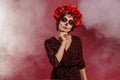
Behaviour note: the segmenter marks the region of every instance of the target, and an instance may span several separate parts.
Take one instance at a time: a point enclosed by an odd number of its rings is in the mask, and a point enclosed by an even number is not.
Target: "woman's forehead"
[[[74,18],[69,14],[68,14],[63,17],[67,18],[72,19]]]

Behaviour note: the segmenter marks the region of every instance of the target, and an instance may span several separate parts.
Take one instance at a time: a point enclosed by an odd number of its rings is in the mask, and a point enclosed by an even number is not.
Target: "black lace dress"
[[[57,52],[61,44],[55,37],[51,37],[51,38],[46,40],[44,44],[45,46],[46,51],[50,62],[52,64],[53,68],[51,75],[51,79],[54,80],[81,80],[80,75],[80,69],[85,68],[85,63],[83,58],[82,49],[81,39],[79,37],[72,35],[72,41],[70,45],[70,46],[67,51],[64,48],[64,54],[62,59],[59,63],[56,57],[55,56],[55,55]]]

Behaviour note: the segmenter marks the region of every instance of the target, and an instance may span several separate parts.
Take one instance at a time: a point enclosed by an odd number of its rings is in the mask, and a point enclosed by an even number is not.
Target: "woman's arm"
[[[57,60],[60,62],[62,59],[64,53],[65,43],[66,42],[62,42],[62,43],[58,51],[55,56],[56,56]]]
[[[79,40],[78,45],[79,49],[78,47],[79,51],[79,57],[80,61],[79,66],[80,70],[79,68],[80,72],[81,80],[87,80],[87,78],[85,68],[85,62],[83,58],[82,43],[80,38],[77,39],[79,39],[78,42]]]
[[[66,40],[63,35],[66,33],[61,33],[62,39],[61,45],[58,50],[56,54],[55,53],[52,49],[50,45],[50,44],[49,40],[46,40],[45,42],[45,46],[47,53],[49,59],[51,64],[55,67],[58,67],[60,62],[62,59],[64,53],[65,43],[66,45]]]
[[[54,67],[58,67],[61,60],[63,56],[64,52],[63,53],[64,49],[64,43],[62,43],[55,56],[55,53],[51,47],[49,43],[49,40],[46,40],[44,44],[45,46],[46,51],[50,62]]]
[[[80,75],[82,80],[87,80],[85,68],[84,68],[80,70]]]
[[[57,60],[60,62],[62,59],[64,52],[66,41],[65,37],[64,36],[65,34],[69,34],[68,33],[62,32],[60,32],[59,36],[62,40],[61,45],[55,56],[56,56]]]

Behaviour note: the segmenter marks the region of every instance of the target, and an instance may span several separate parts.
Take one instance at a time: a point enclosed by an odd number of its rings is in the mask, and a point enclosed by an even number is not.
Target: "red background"
[[[0,80],[48,80],[50,77],[51,72],[52,68],[51,64],[50,64],[48,59],[46,53],[44,46],[44,41],[49,38],[55,35],[56,33],[55,20],[53,17],[53,13],[56,8],[57,7],[63,4],[70,3],[77,5],[79,1],[77,0],[44,0],[44,1],[46,4],[46,8],[44,16],[42,17],[43,21],[37,22],[34,19],[37,17],[33,17],[33,20],[31,23],[32,25],[27,28],[27,30],[36,26],[35,29],[30,31],[31,32],[26,34],[31,36],[27,39],[31,41],[35,44],[28,47],[34,46],[32,54],[31,54],[19,59],[13,58],[12,59],[12,64],[20,64],[13,70],[18,72],[13,73],[13,75],[9,77],[4,77],[3,79],[0,75]],[[83,49],[83,53],[86,64],[86,71],[88,80],[120,80],[120,79],[119,75],[120,73],[119,66],[120,68],[119,61],[120,61],[119,56],[120,48],[120,44],[117,43],[116,40],[112,39],[100,38],[100,39],[96,37],[96,32],[98,32],[94,29],[87,30],[83,23],[83,25],[73,31],[72,34],[77,36],[81,37],[82,41]],[[110,49],[114,49],[110,52],[109,51],[104,52],[104,48],[105,46],[107,47],[111,46],[111,44],[117,45],[114,47]],[[15,34],[21,33],[23,33],[18,31],[20,30],[24,30],[24,28],[24,27],[19,26],[19,28],[15,28]],[[24,56],[24,53],[31,53],[28,51],[29,52],[20,52],[16,50],[15,53],[19,53]],[[35,7],[31,5],[31,6],[29,5],[30,8]],[[41,24],[44,24],[44,26],[39,25]],[[35,4],[38,5],[39,5],[39,3]],[[38,0],[37,0],[38,2],[40,1]],[[32,10],[29,11],[32,12]],[[20,0],[15,0],[18,1]],[[15,54],[14,56],[16,57]],[[31,0],[30,2],[32,2]],[[22,27],[23,29],[21,29]],[[19,12],[19,9],[18,10]],[[17,68],[18,67],[20,68]]]

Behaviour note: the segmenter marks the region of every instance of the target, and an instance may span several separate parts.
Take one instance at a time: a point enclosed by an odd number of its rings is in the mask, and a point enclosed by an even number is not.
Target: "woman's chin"
[[[62,31],[66,32],[70,32],[67,30],[62,30]]]
[[[63,32],[67,32],[68,33],[70,31],[62,29],[58,31]]]
[[[64,31],[66,30],[62,31],[68,33],[68,31]]]

